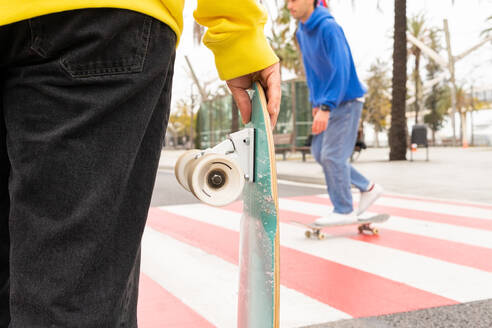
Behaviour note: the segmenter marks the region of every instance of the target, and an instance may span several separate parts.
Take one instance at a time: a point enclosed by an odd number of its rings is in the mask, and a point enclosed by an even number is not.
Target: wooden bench
[[[283,156],[283,160],[286,160],[286,152],[292,150],[292,145],[291,147],[293,137],[293,133],[286,133],[282,134],[275,134],[273,135],[275,148],[275,152],[277,153],[281,153]]]
[[[284,133],[282,134],[274,134],[273,137],[274,137],[275,151],[277,153],[281,153],[283,156],[283,160],[286,160],[286,153],[289,151],[295,152],[298,151],[302,153],[303,163],[306,159],[306,154],[310,153],[310,146],[294,146],[294,133]]]

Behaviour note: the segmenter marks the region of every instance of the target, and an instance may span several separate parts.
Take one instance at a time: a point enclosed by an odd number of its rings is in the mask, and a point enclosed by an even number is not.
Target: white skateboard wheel
[[[207,204],[214,206],[224,206],[236,200],[241,194],[244,184],[244,174],[240,166],[235,162],[231,160],[224,155],[212,154],[208,154],[191,162],[185,169],[185,173],[190,191],[200,200]]]
[[[185,174],[185,169],[187,164],[194,160],[195,156],[200,153],[200,150],[196,149],[192,149],[185,152],[180,156],[176,162],[174,169],[175,169],[175,176],[180,185],[187,190],[190,191]]]

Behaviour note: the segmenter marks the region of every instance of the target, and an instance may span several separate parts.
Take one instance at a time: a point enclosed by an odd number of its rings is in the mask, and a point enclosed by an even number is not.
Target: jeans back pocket
[[[150,37],[152,18],[143,14],[127,10],[111,8],[95,8],[70,11],[38,17],[30,20],[32,36],[32,49],[43,58],[57,58],[62,68],[74,78],[78,78],[109,75],[142,72]]]

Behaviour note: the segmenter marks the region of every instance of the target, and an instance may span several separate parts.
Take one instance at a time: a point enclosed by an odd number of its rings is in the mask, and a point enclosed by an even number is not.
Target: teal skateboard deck
[[[260,84],[255,82],[253,86],[254,93],[252,99],[252,116],[248,127],[254,128],[255,133],[254,176],[253,182],[246,182],[243,191],[243,213],[240,229],[240,258],[239,268],[240,272],[239,287],[238,318],[238,328],[279,327],[279,234],[277,182],[274,145],[269,115],[266,108],[266,101],[264,92]]]
[[[175,174],[179,183],[201,201],[212,206],[223,206],[232,202],[242,193],[244,204],[240,227],[238,318],[237,327],[242,328],[279,328],[279,233],[277,183],[274,144],[269,115],[267,111],[265,95],[260,83],[253,83],[253,89],[251,121],[245,129],[229,135],[230,137],[213,148],[202,150],[190,150],[182,154],[178,159],[175,166]]]

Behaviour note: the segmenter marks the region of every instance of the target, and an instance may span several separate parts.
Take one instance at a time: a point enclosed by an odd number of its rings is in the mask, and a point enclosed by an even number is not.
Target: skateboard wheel
[[[327,237],[326,236],[325,234],[320,232],[318,235],[318,240],[323,240]]]
[[[372,231],[372,232],[374,235],[378,235],[379,234],[379,230],[377,228],[373,228]]]
[[[179,184],[184,188],[189,191],[190,191],[185,173],[186,165],[187,165],[192,161],[193,161],[196,155],[200,153],[200,150],[196,149],[192,149],[185,152],[180,156],[176,162],[174,169],[175,169],[175,176]]]
[[[305,234],[306,238],[311,238],[311,231],[307,230],[306,229]]]
[[[224,155],[212,154],[207,154],[191,162],[185,168],[185,174],[190,191],[200,200],[207,204],[214,206],[224,206],[236,200],[241,194],[244,184],[244,173],[239,165]]]

